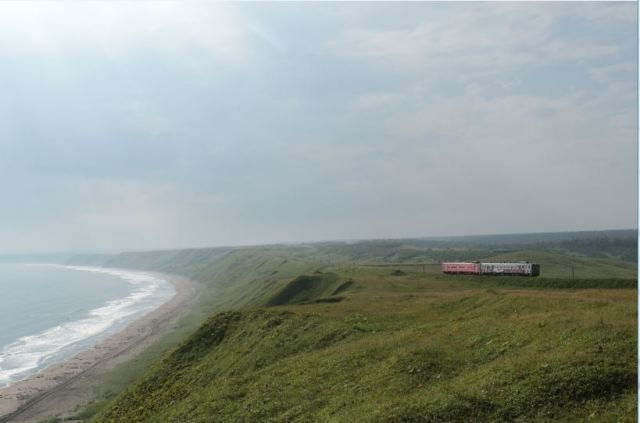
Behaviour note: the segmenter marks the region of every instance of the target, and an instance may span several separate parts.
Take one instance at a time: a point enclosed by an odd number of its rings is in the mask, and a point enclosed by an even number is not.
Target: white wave
[[[94,337],[98,340],[99,335],[104,333],[117,324],[152,310],[172,297],[175,291],[171,290],[161,289],[167,285],[166,281],[148,274],[126,270],[79,266],[61,266],[68,269],[109,274],[120,278],[135,286],[134,291],[126,297],[106,302],[102,307],[91,310],[79,320],[66,322],[33,335],[22,337],[12,343],[5,346],[0,352],[0,387],[5,386],[15,381],[25,378],[55,358],[62,358],[64,351],[72,349],[88,339]]]

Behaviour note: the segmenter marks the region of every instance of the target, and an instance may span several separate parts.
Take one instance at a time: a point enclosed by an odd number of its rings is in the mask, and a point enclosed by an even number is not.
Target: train
[[[489,262],[485,263],[476,261],[474,262],[445,262],[441,263],[442,273],[447,274],[488,275],[521,276],[525,276],[532,277],[539,276],[540,272],[540,265],[535,263],[525,262]]]

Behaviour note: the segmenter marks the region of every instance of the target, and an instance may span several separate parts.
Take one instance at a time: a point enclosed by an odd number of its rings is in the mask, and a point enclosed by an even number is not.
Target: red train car
[[[442,266],[442,272],[446,274],[480,274],[481,268],[480,263],[476,262],[443,262],[441,266]]]

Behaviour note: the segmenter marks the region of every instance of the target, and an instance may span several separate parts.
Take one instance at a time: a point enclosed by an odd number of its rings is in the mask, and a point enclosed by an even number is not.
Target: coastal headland
[[[198,284],[191,300],[174,300],[178,319],[162,313],[165,323],[154,322],[152,316],[131,326],[133,339],[89,363],[23,399],[8,421],[78,421],[119,423],[133,421],[363,421],[381,422],[414,421],[636,421],[637,401],[637,230],[580,233],[532,234],[437,240],[413,239],[155,251],[76,256],[66,262],[71,265],[92,266],[179,275]],[[529,262],[539,264],[541,271],[538,277],[442,274],[442,261],[477,261],[486,262]]]

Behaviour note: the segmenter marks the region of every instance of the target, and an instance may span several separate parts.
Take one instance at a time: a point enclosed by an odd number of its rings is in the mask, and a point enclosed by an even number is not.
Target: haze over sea
[[[171,284],[161,278],[144,273],[121,270],[85,267],[77,267],[46,264],[0,264],[0,350],[0,388],[27,377],[52,364],[60,362],[76,353],[95,345],[98,341],[124,328],[127,324],[157,307],[168,300],[175,292]]]

